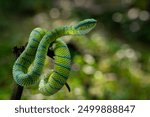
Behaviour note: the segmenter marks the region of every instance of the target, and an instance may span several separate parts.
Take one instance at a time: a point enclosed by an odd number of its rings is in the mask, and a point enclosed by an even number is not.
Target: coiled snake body
[[[87,33],[94,28],[96,24],[96,20],[92,19],[87,19],[82,21],[78,24],[74,26],[65,26],[59,27],[51,31],[48,31],[44,29],[39,28],[35,28],[30,34],[28,43],[25,49],[19,57],[18,57],[13,66],[13,77],[17,84],[21,85],[22,86],[30,86],[39,82],[39,90],[42,94],[47,95],[51,95],[55,93],[61,89],[63,87],[67,80],[70,72],[71,66],[71,58],[69,50],[67,46],[62,40],[58,39],[59,37],[67,35],[82,35]],[[52,48],[54,51],[54,62],[55,60],[54,68],[53,72],[51,74],[44,78],[39,81],[39,77],[41,76],[44,65],[44,61],[45,61],[48,49],[50,45],[51,44],[52,44]],[[30,65],[32,67],[29,69]]]

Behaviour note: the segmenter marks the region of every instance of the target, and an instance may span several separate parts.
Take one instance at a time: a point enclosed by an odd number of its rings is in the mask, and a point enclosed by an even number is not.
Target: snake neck
[[[77,30],[74,30],[76,29],[72,26],[62,26],[64,27],[60,27],[53,30],[47,32],[44,36],[40,42],[39,46],[38,46],[36,55],[35,55],[36,57],[34,58],[39,58],[37,57],[42,56],[42,58],[40,58],[40,63],[44,63],[47,52],[48,49],[50,44],[53,42],[55,42],[57,38],[67,35],[75,35],[77,34]],[[34,74],[33,71],[36,71],[34,69],[38,68],[38,72],[41,73],[43,68],[44,67],[39,65],[39,60],[37,59],[35,59],[34,63],[35,63],[32,71],[31,70],[31,74]]]
[[[47,32],[45,36],[44,35],[45,41],[47,41],[49,43],[54,42],[57,38],[68,35],[75,35],[79,33],[77,32],[79,31],[75,30],[74,26],[61,26],[63,27],[59,27],[50,31]]]

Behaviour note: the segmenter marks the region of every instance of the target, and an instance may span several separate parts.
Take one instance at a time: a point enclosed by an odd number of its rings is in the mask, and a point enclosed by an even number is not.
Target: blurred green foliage
[[[64,40],[68,43],[72,56],[72,70],[68,82],[71,88],[71,92],[69,93],[65,86],[59,92],[52,96],[44,96],[38,92],[37,86],[24,89],[22,99],[150,99],[150,51],[150,1],[146,0],[74,0],[12,0],[0,0],[0,55],[0,99],[9,99],[13,89],[12,66],[15,60],[15,57],[12,52],[12,48],[15,46],[22,46],[28,41],[28,37],[31,31],[36,27],[40,27],[50,29],[66,24],[75,23],[83,19],[89,18],[93,17],[99,21],[96,27],[92,32],[85,36],[64,37]],[[51,59],[47,59],[46,65],[50,64]]]

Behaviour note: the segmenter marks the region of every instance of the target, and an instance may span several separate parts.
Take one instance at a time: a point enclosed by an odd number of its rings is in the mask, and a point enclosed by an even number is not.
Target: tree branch
[[[12,94],[10,99],[13,100],[20,100],[22,95],[23,89],[23,87],[17,84],[15,83],[17,82],[14,82],[14,86]],[[16,60],[24,50],[25,48],[25,46],[23,46],[19,47],[19,48],[15,46],[13,49],[13,53],[16,57]]]

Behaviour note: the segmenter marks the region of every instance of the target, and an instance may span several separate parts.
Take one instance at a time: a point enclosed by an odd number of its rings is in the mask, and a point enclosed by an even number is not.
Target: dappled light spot
[[[132,22],[129,27],[129,28],[132,32],[136,32],[140,30],[140,26],[138,22]]]
[[[69,10],[70,11],[73,4],[72,3],[70,0],[61,0],[59,4],[60,4],[61,7],[65,10]]]
[[[150,15],[148,11],[141,11],[139,15],[139,19],[143,21],[147,21],[148,20]]]
[[[36,14],[33,18],[33,23],[36,25],[38,25],[46,27],[48,26],[48,17],[46,13],[43,12],[41,13]]]
[[[95,60],[93,56],[89,54],[85,54],[87,55],[84,55],[84,61],[89,64],[91,65],[95,63]]]
[[[113,21],[116,22],[121,22],[123,17],[121,13],[117,12],[118,13],[114,13],[112,17]]]
[[[75,88],[74,91],[76,95],[81,95],[82,92],[80,88]]]
[[[94,78],[96,79],[100,79],[104,78],[104,76],[102,72],[100,71],[96,71],[94,74]]]
[[[93,67],[89,65],[84,65],[82,71],[83,69],[83,72],[89,75],[94,73],[95,71],[94,67]]]
[[[150,15],[148,11],[145,10],[141,11],[140,9],[136,8],[133,8],[129,9],[129,10],[127,14],[128,18],[132,20],[139,18],[141,21],[147,21],[148,20]]]
[[[136,61],[138,58],[138,54],[131,48],[127,48],[123,46],[123,48],[117,51],[116,54],[115,54],[118,59],[128,58],[129,59],[133,61]]]
[[[130,8],[127,14],[128,18],[133,20],[134,19],[138,18],[139,14],[139,9],[135,8],[131,8],[131,10]]]
[[[49,13],[49,16],[50,14],[51,18],[55,18],[53,19],[58,18],[60,17],[60,12],[58,8],[52,8]]]

